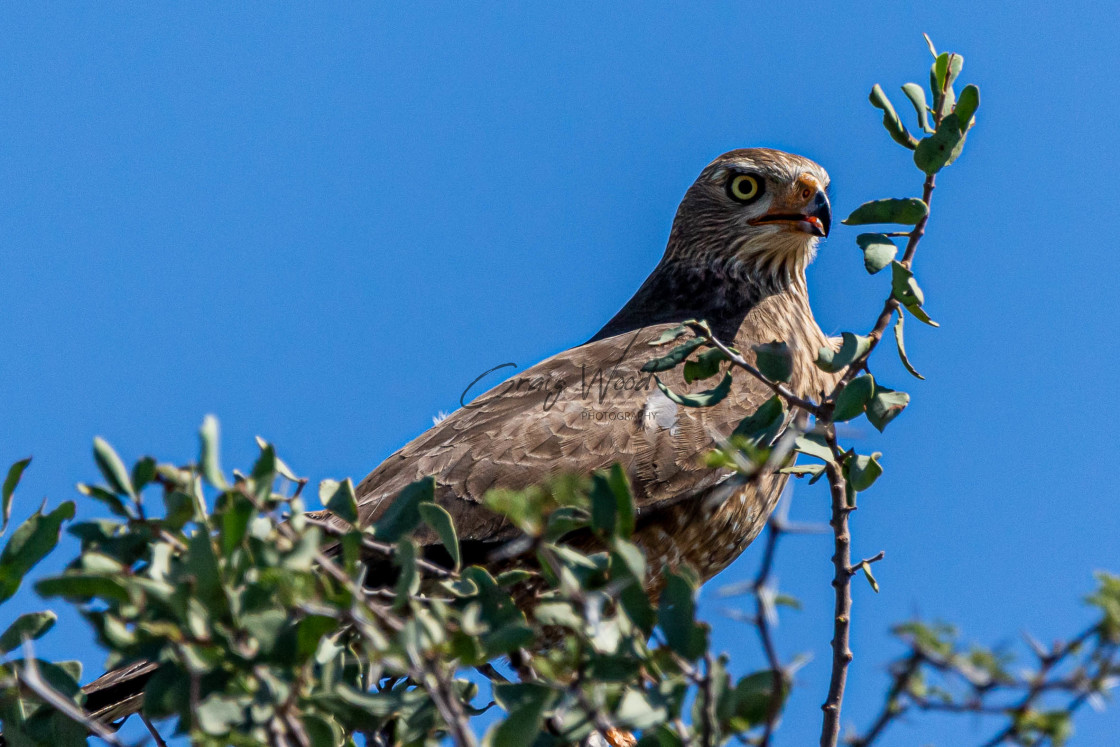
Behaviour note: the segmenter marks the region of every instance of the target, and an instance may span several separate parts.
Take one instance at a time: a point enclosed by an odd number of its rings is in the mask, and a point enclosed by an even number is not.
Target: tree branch
[[[839,738],[841,709],[849,665],[853,658],[850,648],[851,576],[848,572],[851,563],[850,538],[848,519],[851,509],[847,504],[844,479],[836,462],[831,461],[826,464],[826,472],[830,488],[832,507],[831,525],[834,533],[834,554],[832,558],[834,573],[832,584],[835,593],[834,612],[834,630],[832,642],[833,662],[828,695],[822,707],[824,714],[820,744],[824,747],[836,747]],[[836,451],[834,430],[830,428],[828,435],[830,445]]]

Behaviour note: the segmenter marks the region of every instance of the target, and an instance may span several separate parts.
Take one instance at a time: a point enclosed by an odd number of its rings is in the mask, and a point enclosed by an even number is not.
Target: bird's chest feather
[[[660,568],[667,567],[674,569],[687,564],[700,574],[702,581],[706,581],[730,565],[764,528],[786,482],[785,475],[770,475],[753,484],[740,486],[710,500],[681,504],[668,509],[661,520],[639,529],[634,539],[645,550],[650,570],[651,593],[659,592],[661,583]]]

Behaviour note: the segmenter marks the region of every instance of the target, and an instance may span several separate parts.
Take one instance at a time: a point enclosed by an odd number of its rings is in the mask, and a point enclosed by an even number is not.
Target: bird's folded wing
[[[702,465],[703,455],[771,394],[754,379],[739,371],[729,395],[714,407],[696,408],[677,405],[660,391],[651,374],[640,371],[645,361],[665,355],[674,345],[650,346],[671,325],[665,324],[590,342],[547,359],[488,391],[394,453],[364,479],[357,488],[361,524],[374,523],[406,485],[428,475],[436,478],[436,499],[453,517],[461,540],[492,542],[512,538],[517,533],[504,519],[480,505],[484,494],[492,488],[522,489],[563,473],[588,474],[618,461],[630,476],[638,512],[649,511],[695,494],[727,476]],[[723,375],[686,386],[679,367],[657,375],[676,392],[697,391],[714,387]],[[420,541],[437,541],[434,535]]]

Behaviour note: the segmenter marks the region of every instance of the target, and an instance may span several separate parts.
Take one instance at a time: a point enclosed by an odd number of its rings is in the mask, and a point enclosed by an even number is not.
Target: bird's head
[[[669,250],[675,259],[732,263],[755,273],[773,276],[798,277],[813,256],[819,239],[828,235],[831,222],[830,204],[827,193],[830,178],[821,166],[803,157],[771,149],[752,148],[732,151],[720,156],[707,166],[687,192],[678,211]]]

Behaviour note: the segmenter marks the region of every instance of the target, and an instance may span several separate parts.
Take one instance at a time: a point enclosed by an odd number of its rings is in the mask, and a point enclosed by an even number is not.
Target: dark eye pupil
[[[744,174],[738,174],[728,181],[725,188],[728,194],[733,199],[745,203],[752,202],[762,195],[764,190],[764,186],[757,177]]]

